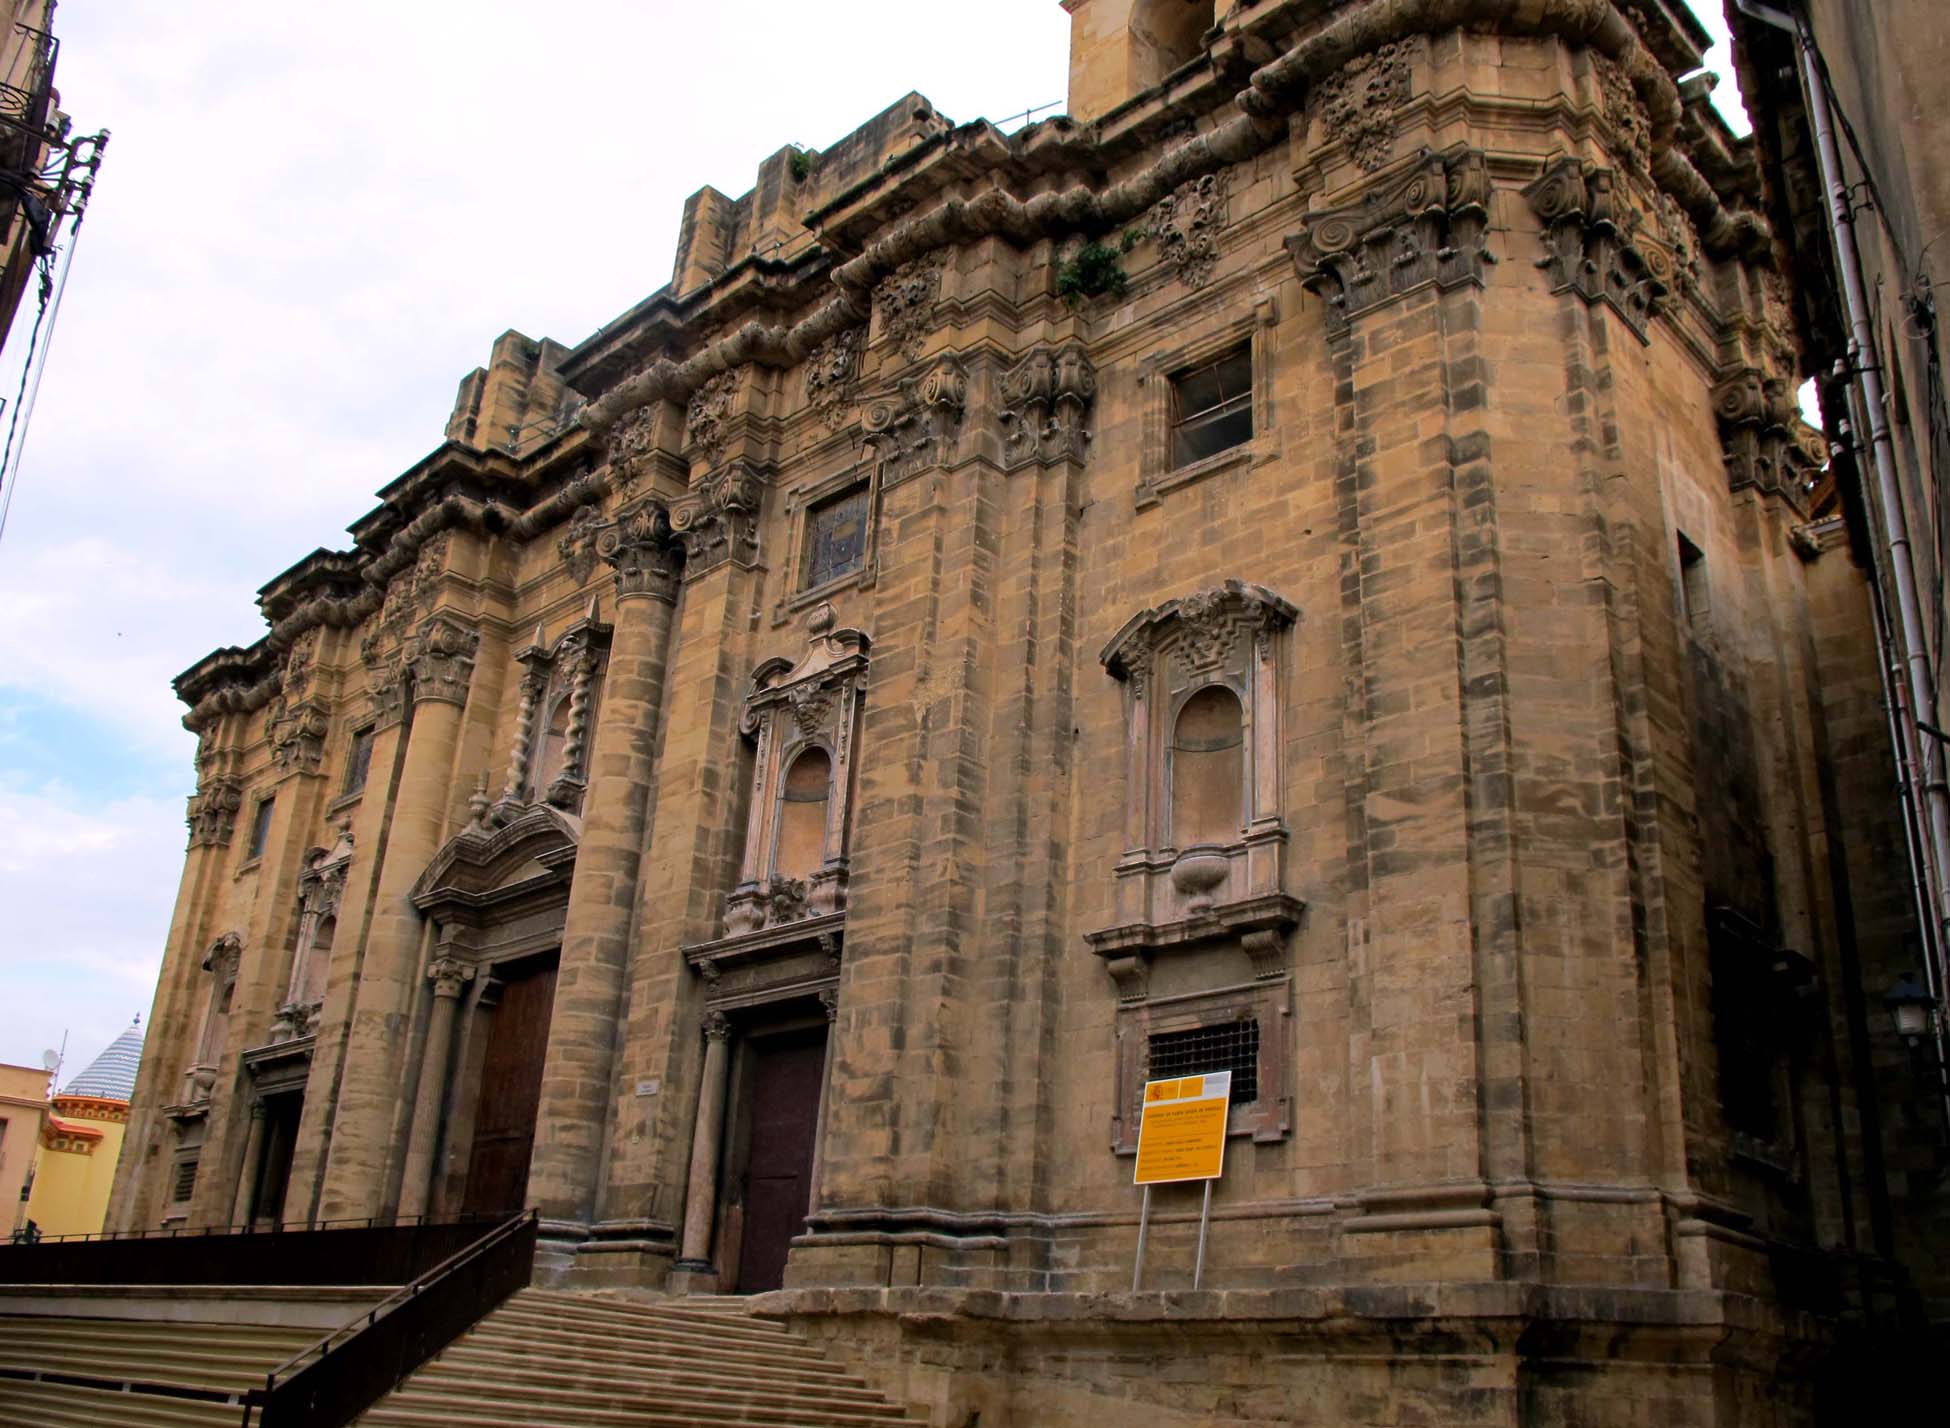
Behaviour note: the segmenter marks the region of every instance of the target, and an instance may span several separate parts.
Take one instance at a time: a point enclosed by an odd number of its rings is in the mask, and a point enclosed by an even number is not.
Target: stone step
[[[484,1354],[450,1350],[422,1368],[416,1378],[430,1384],[466,1386],[486,1380],[572,1394],[593,1392],[591,1369],[624,1368],[623,1374],[609,1376],[626,1389],[628,1400],[635,1403],[653,1389],[668,1389],[672,1398],[686,1393],[755,1395],[784,1407],[799,1402],[880,1412],[899,1420],[882,1397],[859,1379],[818,1379],[786,1374],[728,1376],[715,1361],[692,1360],[679,1367],[647,1369],[639,1365],[622,1366]]]
[[[462,1397],[446,1394],[417,1397],[402,1389],[355,1421],[359,1428],[479,1428],[850,1428],[885,1428],[889,1424],[913,1424],[911,1419],[796,1407],[783,1409],[720,1407],[694,1400],[641,1404],[627,1407],[585,1406],[550,1395],[527,1397]]]
[[[583,1369],[601,1369],[632,1374],[685,1371],[706,1363],[719,1373],[758,1375],[808,1386],[852,1387],[865,1382],[828,1361],[783,1361],[765,1356],[731,1352],[706,1353],[649,1343],[594,1348],[571,1348],[544,1339],[518,1339],[477,1331],[456,1342],[440,1357],[495,1372],[506,1372],[513,1366],[535,1360],[541,1347],[549,1363],[571,1363]]]
[[[365,1428],[678,1428],[888,1428],[914,1420],[781,1322],[757,1320],[733,1307],[673,1307],[532,1289],[521,1291],[360,1418]]]
[[[0,1378],[0,1423],[19,1428],[235,1428],[243,1411],[238,1407],[59,1385],[28,1383]]]
[[[0,1366],[35,1369],[57,1367],[92,1378],[123,1379],[235,1391],[258,1384],[271,1369],[316,1339],[307,1331],[268,1334],[239,1332],[231,1326],[170,1324],[134,1325],[118,1321],[73,1319],[65,1320],[0,1321]]]
[[[498,1332],[506,1332],[516,1339],[546,1333],[566,1346],[583,1345],[593,1350],[611,1346],[628,1347],[630,1343],[652,1341],[666,1346],[706,1352],[721,1351],[760,1354],[783,1361],[825,1362],[817,1350],[795,1338],[753,1340],[740,1336],[719,1334],[712,1328],[698,1326],[694,1321],[652,1329],[609,1323],[587,1317],[547,1316],[511,1306],[491,1316]]]
[[[592,1299],[568,1294],[545,1295],[526,1289],[513,1296],[507,1306],[512,1312],[546,1316],[550,1322],[581,1321],[599,1322],[608,1328],[623,1323],[664,1327],[767,1342],[794,1342],[792,1333],[783,1323],[728,1311],[682,1311],[669,1306]]]

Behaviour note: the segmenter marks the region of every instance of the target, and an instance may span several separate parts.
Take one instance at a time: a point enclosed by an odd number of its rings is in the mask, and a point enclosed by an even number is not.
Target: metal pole
[[[1193,1289],[1197,1290],[1201,1285],[1207,1238],[1213,1181],[1207,1178],[1203,1186],[1203,1195],[1195,1265]]]
[[[1137,1293],[1140,1287],[1151,1198],[1151,1187],[1148,1183],[1143,1188],[1136,1256],[1133,1275],[1132,1292]]]

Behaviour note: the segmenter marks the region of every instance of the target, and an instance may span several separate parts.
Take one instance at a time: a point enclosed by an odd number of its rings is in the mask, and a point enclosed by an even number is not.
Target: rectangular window
[[[195,1156],[178,1161],[171,1189],[171,1202],[181,1204],[191,1199],[196,1181],[199,1161]]]
[[[859,569],[865,558],[869,515],[869,487],[864,483],[832,496],[809,508],[804,531],[801,582],[802,588],[814,588]]]
[[[1243,343],[1212,362],[1174,374],[1170,379],[1172,408],[1171,415],[1172,467],[1187,466],[1247,442],[1252,438],[1252,369],[1250,343]]]
[[[347,795],[363,790],[369,776],[375,728],[368,726],[353,733],[348,753],[347,770],[344,791]]]
[[[1247,1105],[1257,1102],[1260,1028],[1257,1019],[1246,1019],[1154,1034],[1148,1038],[1148,1066],[1145,1081],[1223,1071],[1232,1072],[1230,1104]]]
[[[262,856],[267,845],[275,797],[265,797],[256,804],[248,850],[248,859],[255,860]]]

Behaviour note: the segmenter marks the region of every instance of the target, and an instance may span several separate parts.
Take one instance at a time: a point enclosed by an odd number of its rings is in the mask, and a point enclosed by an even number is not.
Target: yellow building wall
[[[99,1141],[86,1142],[62,1135],[52,1122],[44,1132],[26,1215],[45,1236],[93,1234],[102,1231],[112,1182],[126,1129],[127,1104],[89,1099],[57,1097],[53,1103],[55,1119],[102,1133]]]
[[[14,1230],[21,1206],[21,1191],[39,1144],[39,1132],[47,1110],[48,1072],[43,1069],[0,1064],[0,1122],[4,1122],[4,1130],[0,1130],[0,1238]]]

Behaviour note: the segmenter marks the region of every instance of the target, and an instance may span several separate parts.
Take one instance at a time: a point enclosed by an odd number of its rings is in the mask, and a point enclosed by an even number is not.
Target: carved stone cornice
[[[1713,388],[1712,397],[1731,491],[1753,488],[1779,496],[1805,516],[1808,481],[1829,459],[1825,438],[1801,419],[1790,378],[1768,375],[1755,367],[1744,367],[1726,376]]]
[[[243,799],[242,780],[228,776],[213,776],[204,780],[188,801],[186,820],[189,830],[189,846],[228,846]]]
[[[1060,348],[1033,351],[1000,379],[1002,437],[1005,463],[1012,466],[1033,461],[1083,461],[1091,434],[1087,424],[1096,389],[1094,370],[1082,343],[1073,341]]]
[[[624,512],[598,537],[597,554],[614,569],[618,602],[641,596],[675,604],[685,551],[683,543],[673,532],[669,511],[660,503],[648,500]]]
[[[1618,202],[1612,171],[1568,156],[1552,163],[1522,192],[1544,226],[1545,254],[1535,265],[1549,274],[1553,293],[1574,292],[1588,304],[1602,302],[1612,307],[1643,342],[1651,319],[1658,314],[1670,289],[1658,268],[1632,238],[1635,221],[1627,219]]]
[[[443,612],[423,622],[407,645],[404,659],[411,675],[414,702],[439,701],[461,706],[465,703],[479,644],[479,633]]]
[[[764,483],[746,462],[735,461],[701,481],[669,507],[669,525],[685,546],[684,576],[691,579],[728,561],[749,566],[756,556],[758,523],[763,501]]]
[[[1135,614],[1103,649],[1099,659],[1113,676],[1141,689],[1159,655],[1170,655],[1189,676],[1202,675],[1229,662],[1242,640],[1255,639],[1286,628],[1298,618],[1298,611],[1289,601],[1259,585],[1229,579],[1223,585],[1168,601]]]
[[[267,723],[267,732],[273,765],[281,772],[317,773],[322,765],[325,739],[331,725],[327,711],[321,700],[309,700],[290,706],[280,698],[273,701]]]
[[[1441,153],[1426,154],[1415,167],[1368,192],[1357,202],[1306,214],[1301,232],[1285,240],[1303,285],[1326,301],[1329,331],[1344,331],[1352,319],[1429,284],[1441,291],[1484,281],[1484,266],[1495,261],[1487,246],[1491,186],[1483,151],[1457,146]]]
[[[962,362],[955,354],[942,354],[921,376],[900,380],[895,390],[867,406],[863,444],[881,468],[883,484],[898,481],[949,459],[954,451],[966,403],[967,379]]]

